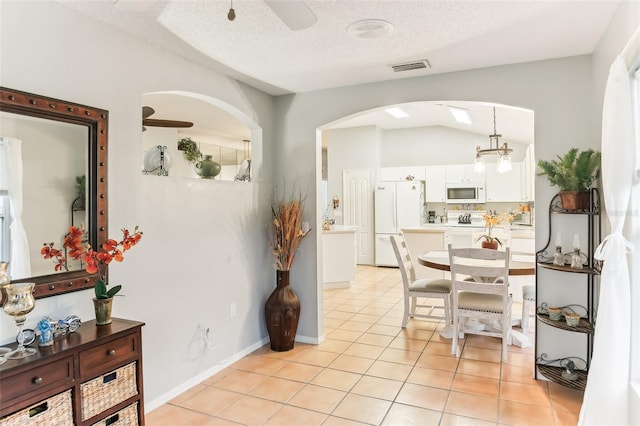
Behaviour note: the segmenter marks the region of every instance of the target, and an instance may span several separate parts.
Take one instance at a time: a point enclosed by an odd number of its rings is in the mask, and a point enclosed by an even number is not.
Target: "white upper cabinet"
[[[446,202],[446,190],[445,188],[446,180],[445,176],[446,172],[446,166],[442,165],[437,165],[433,166],[426,166],[425,168],[426,193],[425,200],[427,202]]]
[[[383,167],[378,170],[378,181],[393,181],[416,180],[425,180],[425,167],[421,166],[417,166],[415,167]]]
[[[475,172],[473,164],[466,164],[462,165],[446,165],[446,183],[456,183],[479,182],[485,182],[486,178],[485,172],[479,173]]]
[[[524,181],[524,167],[522,162],[512,162],[512,170],[504,173],[498,173],[495,167],[490,166],[486,168],[486,202],[517,202],[526,201],[524,198],[525,194]]]

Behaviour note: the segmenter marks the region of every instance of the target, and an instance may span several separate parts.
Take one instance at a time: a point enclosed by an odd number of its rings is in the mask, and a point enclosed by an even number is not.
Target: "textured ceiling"
[[[226,20],[231,1],[179,0],[155,1],[128,0],[84,1],[57,0],[68,6],[170,51],[275,95],[323,89],[372,82],[591,53],[602,35],[620,1],[551,0],[547,1],[427,0],[418,1],[390,0],[305,0],[319,20],[307,30],[291,31],[262,0],[233,0],[237,18],[232,22]],[[377,39],[355,39],[346,32],[349,25],[364,19],[381,19],[393,24],[393,31],[385,37]],[[389,65],[428,58],[432,69],[393,73]]]

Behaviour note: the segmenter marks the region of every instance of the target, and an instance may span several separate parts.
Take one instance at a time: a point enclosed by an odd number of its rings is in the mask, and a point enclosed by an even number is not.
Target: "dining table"
[[[509,265],[509,276],[535,275],[535,255],[526,253],[512,253]],[[417,259],[419,264],[431,268],[443,271],[450,271],[450,265],[449,252],[445,250],[443,251],[431,251],[419,254]],[[512,330],[512,344],[522,347],[527,347],[532,345],[531,339],[523,333]],[[469,259],[464,261],[471,265],[484,266],[493,266],[498,265],[500,261],[491,260]],[[440,335],[444,338],[448,339],[452,338],[452,326],[447,325],[440,331]],[[468,329],[481,327],[483,328],[487,324],[479,323],[465,324]],[[519,326],[521,322],[521,318],[513,318],[512,325]],[[463,327],[462,333],[465,331]]]

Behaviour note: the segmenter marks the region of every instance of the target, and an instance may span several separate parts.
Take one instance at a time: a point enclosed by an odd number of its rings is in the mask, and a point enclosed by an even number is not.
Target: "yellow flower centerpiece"
[[[482,240],[482,248],[496,249],[500,246],[502,246],[500,239],[492,235],[493,230],[495,226],[502,222],[506,221],[509,223],[513,222],[514,217],[513,213],[503,213],[499,214],[494,211],[493,212],[489,211],[488,213],[483,216],[485,221],[486,234],[480,236],[477,240],[478,241]]]

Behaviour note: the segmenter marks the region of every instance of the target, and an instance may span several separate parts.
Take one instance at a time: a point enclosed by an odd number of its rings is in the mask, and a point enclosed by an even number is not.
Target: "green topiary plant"
[[[197,143],[189,137],[185,137],[178,141],[178,150],[184,151],[184,155],[187,160],[192,163],[195,163],[202,159],[202,154],[199,149]]]
[[[558,160],[547,161],[545,160],[538,160],[538,166],[542,171],[537,175],[545,175],[552,186],[558,186],[561,191],[588,191],[594,180],[598,178],[600,171],[601,156],[600,152],[589,149],[579,153],[577,148],[572,148],[563,156],[558,156]]]

